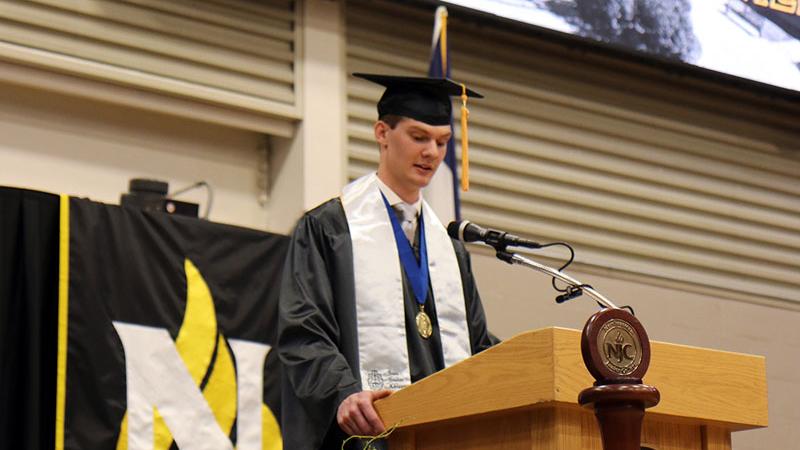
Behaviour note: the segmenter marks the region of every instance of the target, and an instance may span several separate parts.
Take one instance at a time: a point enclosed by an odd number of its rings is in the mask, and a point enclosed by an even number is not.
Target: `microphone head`
[[[479,241],[483,239],[483,233],[485,230],[468,220],[463,220],[456,222],[452,222],[447,226],[448,235],[452,238],[466,243],[471,242]]]
[[[450,237],[457,240],[462,240],[459,236],[459,230],[461,222],[460,222],[453,221],[448,224],[447,228],[447,232]]]

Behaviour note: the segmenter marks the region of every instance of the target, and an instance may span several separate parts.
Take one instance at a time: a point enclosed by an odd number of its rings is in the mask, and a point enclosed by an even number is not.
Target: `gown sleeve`
[[[453,243],[459,263],[466,306],[466,310],[472,355],[476,354],[498,343],[500,340],[493,336],[488,330],[486,318],[475,279],[472,272],[470,255],[462,243],[454,240]]]
[[[339,431],[335,419],[338,406],[349,394],[361,391],[361,386],[342,351],[340,336],[342,332],[337,317],[337,302],[332,275],[337,273],[330,266],[336,262],[335,252],[318,217],[306,215],[299,222],[292,237],[284,267],[279,306],[278,350],[282,366],[282,410],[281,417],[284,448],[301,450],[319,448],[329,430]]]

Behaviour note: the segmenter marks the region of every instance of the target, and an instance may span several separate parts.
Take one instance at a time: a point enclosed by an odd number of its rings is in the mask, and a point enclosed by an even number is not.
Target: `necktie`
[[[401,223],[401,228],[408,240],[413,246],[416,228],[417,213],[416,208],[406,203],[398,203],[392,206],[396,213]]]

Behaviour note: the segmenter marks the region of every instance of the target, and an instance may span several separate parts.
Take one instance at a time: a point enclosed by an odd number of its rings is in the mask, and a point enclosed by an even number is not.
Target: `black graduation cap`
[[[375,74],[353,73],[354,76],[382,85],[386,88],[377,105],[379,118],[389,115],[393,115],[411,118],[432,125],[449,125],[451,121],[451,115],[452,109],[451,96],[459,96],[462,101],[461,111],[462,169],[461,178],[462,190],[467,191],[469,184],[468,139],[467,120],[469,113],[466,107],[467,97],[484,98],[481,94],[469,89],[464,85],[445,78],[396,76]]]
[[[394,115],[411,118],[432,125],[449,125],[451,120],[451,96],[482,98],[480,94],[447,78],[412,77],[358,73],[353,73],[354,76],[382,85],[387,88],[377,104],[379,118],[388,115]]]

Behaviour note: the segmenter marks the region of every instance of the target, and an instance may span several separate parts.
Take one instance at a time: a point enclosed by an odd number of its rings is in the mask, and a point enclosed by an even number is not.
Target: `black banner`
[[[0,259],[0,346],[0,392],[2,399],[0,430],[4,444],[13,443],[15,448],[102,449],[236,448],[240,450],[282,448],[279,425],[280,379],[277,352],[271,351],[277,332],[277,308],[280,274],[288,241],[286,237],[196,219],[136,211],[74,198],[56,196],[0,187],[1,236]]]
[[[0,187],[0,447],[20,449],[52,449],[54,444],[56,345],[56,323],[58,307],[58,250],[59,228],[59,196],[26,190]]]

